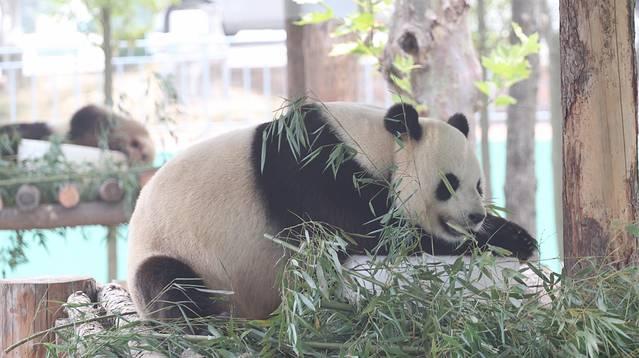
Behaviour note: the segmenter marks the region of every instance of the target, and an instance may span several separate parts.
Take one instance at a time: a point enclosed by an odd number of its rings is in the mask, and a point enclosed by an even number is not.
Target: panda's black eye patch
[[[481,187],[481,182],[482,181],[478,180],[476,188],[478,193],[481,195],[479,196],[483,196],[483,191]]]
[[[454,174],[448,173],[440,182],[438,186],[436,191],[436,195],[437,199],[441,201],[445,201],[451,198],[452,194],[458,189],[459,185],[459,180]]]

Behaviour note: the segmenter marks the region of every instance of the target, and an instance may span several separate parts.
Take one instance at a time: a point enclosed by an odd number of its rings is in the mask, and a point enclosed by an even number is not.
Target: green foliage
[[[527,57],[539,52],[539,35],[535,33],[529,36],[525,35],[518,24],[512,23],[513,30],[519,42],[518,44],[503,43],[499,45],[487,56],[482,56],[481,64],[485,67],[489,74],[489,79],[485,81],[476,81],[475,86],[497,106],[506,106],[517,103],[514,98],[504,93],[513,85],[518,82],[527,79],[530,75],[531,67]]]
[[[404,260],[380,260],[369,270],[392,270],[389,280],[380,281],[362,271],[342,267],[337,260],[346,243],[340,231],[311,221],[301,226],[299,246],[294,248],[281,277],[282,304],[272,317],[265,321],[252,321],[215,317],[193,320],[192,324],[203,323],[208,326],[209,336],[184,336],[181,331],[184,327],[174,323],[158,322],[132,333],[130,327],[141,327],[139,322],[120,329],[112,328],[80,340],[94,356],[99,354],[128,356],[131,352],[129,342],[136,341],[145,349],[177,357],[186,348],[206,356],[236,356],[242,353],[263,356],[455,356],[518,356],[533,357],[566,356],[592,357],[603,356],[636,356],[639,350],[639,269],[631,267],[620,270],[599,266],[578,272],[572,277],[544,272],[532,265],[520,271],[506,270],[494,277],[494,257],[489,254],[474,256],[468,265],[460,259],[449,265],[435,264],[416,265],[410,270],[401,269]],[[72,353],[78,348],[79,339],[66,332],[58,345],[48,344],[51,354]],[[537,274],[541,283],[540,293],[531,293],[522,288],[523,270],[531,270]],[[504,287],[479,288],[471,278],[478,273],[506,281]],[[344,289],[358,293],[355,303],[343,300]]]
[[[323,7],[323,11],[319,11],[310,13],[304,15],[301,20],[295,22],[295,24],[301,26],[305,25],[318,24],[328,21],[334,18],[334,12],[332,8],[322,1],[317,3]]]
[[[383,36],[375,36],[379,34],[385,34],[388,30],[385,24],[379,20],[379,15],[389,13],[392,0],[353,0],[357,6],[358,10],[357,12],[340,19],[340,23],[331,36],[347,39],[342,43],[336,44],[330,55],[337,56],[349,54],[363,55],[377,57],[381,56],[385,43]],[[332,8],[324,1],[320,0],[315,1],[293,0],[299,3],[304,4],[311,3],[319,5],[323,10],[317,11],[306,14],[296,24],[301,25],[320,24],[335,19],[335,14]]]

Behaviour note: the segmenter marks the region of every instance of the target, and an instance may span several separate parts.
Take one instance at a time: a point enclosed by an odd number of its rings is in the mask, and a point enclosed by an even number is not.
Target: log
[[[106,310],[107,314],[112,315],[116,315],[114,325],[119,328],[131,322],[141,320],[133,303],[129,293],[120,284],[112,283],[101,287],[97,295],[98,301]],[[130,340],[129,345],[131,349],[130,353],[132,357],[139,358],[164,357],[166,356],[160,353],[141,350],[137,349],[139,342]],[[145,330],[143,326],[135,326],[129,329],[136,333],[144,333]]]
[[[67,227],[93,225],[101,225],[108,226],[122,224],[128,221],[129,216],[122,203],[89,202],[87,203],[81,203],[74,207],[69,209],[57,204],[50,204],[42,205],[31,211],[27,212],[23,212],[16,208],[6,208],[0,211],[0,230],[17,230],[40,229],[48,229],[60,227]]]
[[[110,283],[99,289],[97,295],[98,302],[106,309],[107,314],[120,315],[126,315],[115,320],[115,326],[119,327],[132,321],[136,321],[140,319],[135,307],[129,294],[123,287],[115,283]]]
[[[41,343],[46,342],[51,342],[55,340],[54,334],[47,334],[35,340],[28,341],[9,352],[5,352],[6,348],[31,334],[51,328],[58,319],[63,317],[62,303],[66,302],[69,295],[79,290],[86,292],[91,296],[96,296],[96,284],[94,279],[87,277],[62,277],[58,278],[39,278],[19,280],[0,280],[0,331],[0,357],[36,357],[45,356],[46,352]]]
[[[68,318],[60,318],[55,321],[54,327],[56,328],[55,335],[55,345],[61,345],[66,341],[66,337],[68,337],[74,333],[73,328],[60,328],[73,322]]]
[[[58,191],[57,199],[60,204],[61,205],[66,208],[70,208],[74,207],[79,203],[80,199],[80,192],[77,185],[72,183],[69,183],[62,185]]]
[[[111,203],[121,201],[124,195],[124,191],[118,180],[114,178],[110,178],[105,181],[101,185],[99,189],[99,196],[103,201]]]
[[[93,303],[90,297],[82,291],[77,291],[70,295],[64,308],[64,310],[68,317],[73,322],[96,318],[104,315],[105,311],[103,307],[97,303]],[[98,321],[92,321],[76,325],[74,329],[77,335],[81,337],[87,335],[97,333],[104,330],[103,324]]]
[[[24,184],[19,187],[15,197],[16,205],[20,211],[26,212],[33,210],[39,206],[40,202],[41,195],[39,189],[32,185],[28,184]]]

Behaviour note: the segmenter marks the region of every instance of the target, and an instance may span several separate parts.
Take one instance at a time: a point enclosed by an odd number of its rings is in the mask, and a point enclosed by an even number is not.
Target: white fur
[[[480,194],[476,191],[476,185],[481,176],[481,168],[472,146],[462,133],[443,121],[420,118],[419,121],[424,133],[420,140],[404,139],[405,149],[396,148],[395,164],[397,168],[393,179],[400,182],[397,206],[402,207],[406,215],[433,234],[452,242],[458,242],[462,236],[449,234],[438,221],[442,216],[447,222],[462,228],[476,230],[482,224],[470,225],[467,219],[470,213],[486,213]],[[446,173],[453,173],[458,177],[460,185],[450,200],[440,202],[434,194],[442,178]]]

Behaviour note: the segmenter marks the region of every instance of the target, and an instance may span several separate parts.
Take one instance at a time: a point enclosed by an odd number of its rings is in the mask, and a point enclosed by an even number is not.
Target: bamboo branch
[[[75,325],[87,323],[95,321],[113,319],[123,315],[106,315],[104,316],[100,316],[73,322],[53,327],[46,330],[35,333],[27,337],[22,339],[11,345],[4,350],[4,353],[7,354],[21,345],[35,339],[46,335],[52,333],[68,328],[74,327]]]

